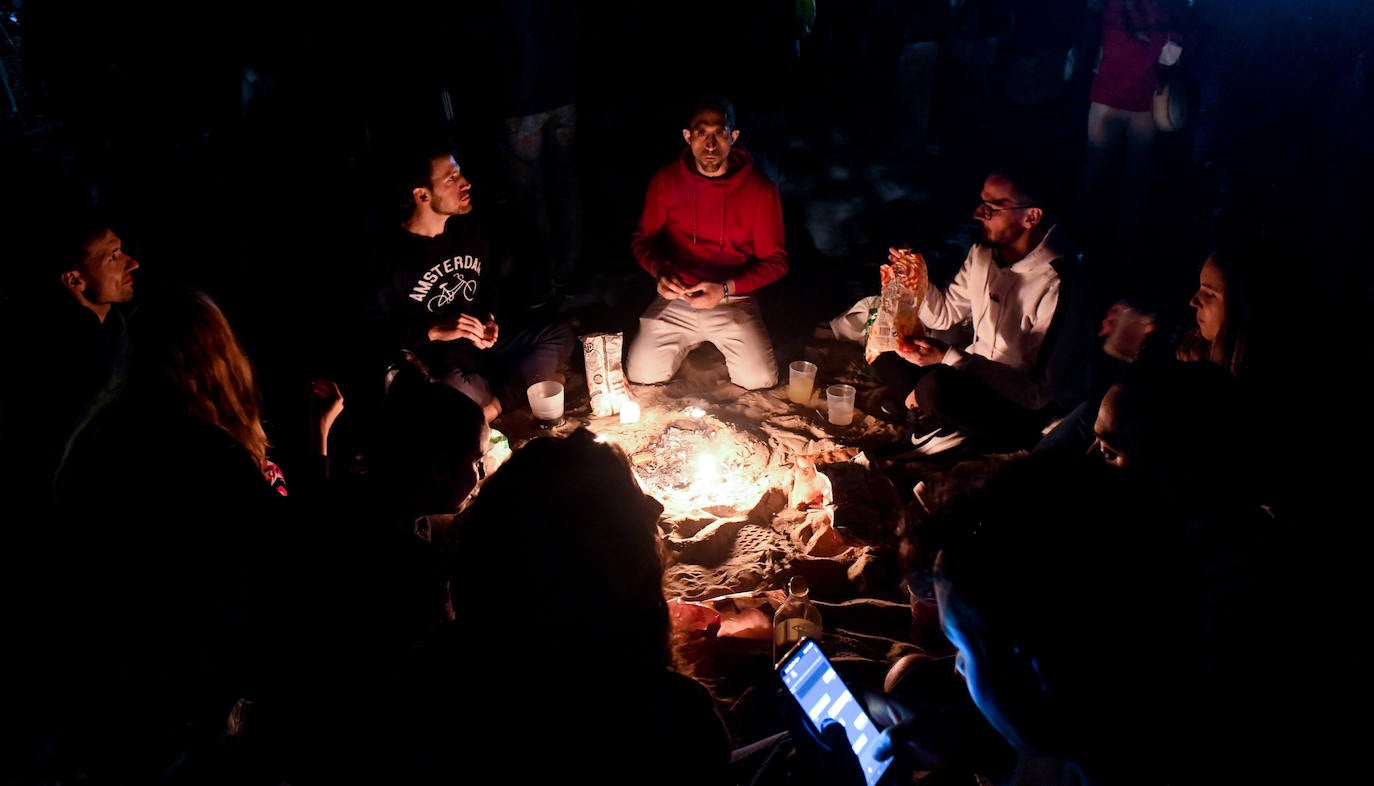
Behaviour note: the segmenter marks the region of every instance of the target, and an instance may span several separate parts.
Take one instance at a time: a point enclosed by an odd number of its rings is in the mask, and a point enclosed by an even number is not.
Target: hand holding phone
[[[877,759],[876,754],[881,732],[859,701],[840,677],[815,639],[802,638],[777,665],[776,672],[788,693],[796,702],[816,738],[824,742],[834,739],[834,731],[826,728],[831,720],[842,726],[850,749],[856,757],[867,786],[876,786],[891,763],[891,758]]]

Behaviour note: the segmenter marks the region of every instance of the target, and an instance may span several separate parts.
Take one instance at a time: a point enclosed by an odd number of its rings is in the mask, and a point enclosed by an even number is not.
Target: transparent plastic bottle
[[[819,610],[809,598],[809,587],[805,576],[797,575],[791,578],[788,584],[788,598],[778,607],[773,619],[773,659],[775,663],[785,655],[795,642],[805,636],[819,640],[822,633],[822,620]]]

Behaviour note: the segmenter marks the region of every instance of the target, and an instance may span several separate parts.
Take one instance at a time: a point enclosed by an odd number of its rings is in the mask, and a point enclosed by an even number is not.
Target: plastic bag
[[[623,332],[601,332],[579,336],[583,347],[586,377],[589,390],[591,410],[594,417],[604,417],[620,412],[621,406],[628,398],[627,388],[622,366]]]
[[[924,327],[919,319],[918,313],[927,288],[928,278],[927,264],[921,254],[908,250],[901,250],[896,253],[901,257],[899,262],[881,265],[880,272],[882,290],[866,329],[865,360],[871,364],[882,352],[896,350],[898,337],[918,337],[924,335]]]

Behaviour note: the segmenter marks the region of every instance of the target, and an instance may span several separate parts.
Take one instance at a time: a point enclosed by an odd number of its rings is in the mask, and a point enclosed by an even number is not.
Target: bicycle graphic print
[[[458,273],[456,282],[451,285],[441,282],[439,286],[439,293],[429,300],[427,307],[430,312],[435,312],[454,302],[459,294],[463,295],[464,299],[471,302],[477,286],[477,279],[469,279]]]

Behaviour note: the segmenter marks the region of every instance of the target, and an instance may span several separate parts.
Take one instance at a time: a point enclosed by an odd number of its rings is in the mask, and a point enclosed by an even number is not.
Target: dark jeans
[[[893,352],[883,352],[871,366],[887,388],[891,399],[903,399],[914,390],[921,414],[944,426],[962,431],[974,445],[983,450],[1004,451],[1030,449],[1039,440],[1045,414],[1027,409],[1006,399],[971,374],[943,364],[922,367],[908,362]]]
[[[552,380],[565,383],[576,339],[572,328],[567,322],[557,321],[551,323],[534,325],[509,333],[502,331],[494,347],[480,354],[479,366],[471,369],[453,369],[442,375],[442,380],[480,403],[485,401],[484,388],[500,400],[503,412],[510,412],[528,406],[527,388],[535,382]]]
[[[527,388],[535,382],[550,380],[565,383],[576,339],[572,327],[565,322],[559,321],[540,326],[532,326],[519,331],[508,339],[501,337],[493,348],[495,354],[495,391],[506,413],[527,405]]]
[[[1080,403],[1063,418],[1058,425],[1041,439],[1034,449],[1035,453],[1085,453],[1097,437],[1094,430],[1099,404],[1098,400],[1088,400]]]

